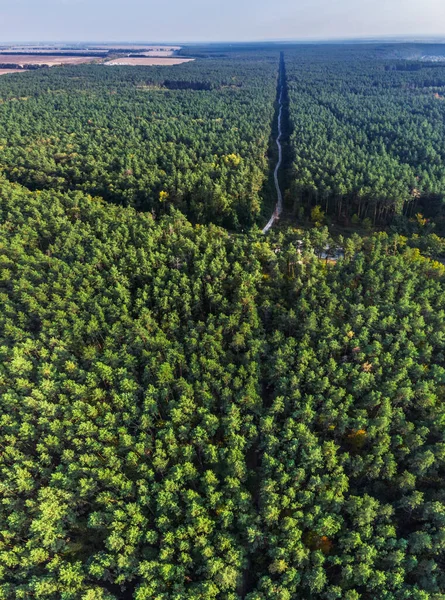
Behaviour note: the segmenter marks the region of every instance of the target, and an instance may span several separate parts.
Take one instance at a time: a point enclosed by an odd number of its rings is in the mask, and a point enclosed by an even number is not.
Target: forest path
[[[281,142],[282,132],[283,99],[284,86],[282,70],[280,68],[280,90],[279,103],[278,128],[278,137],[276,138],[276,142],[278,149],[278,161],[275,168],[274,175],[274,179],[277,196],[277,202],[273,213],[269,221],[262,231],[263,235],[267,233],[281,214],[283,209],[283,197],[279,181],[278,174],[282,164],[283,154]]]

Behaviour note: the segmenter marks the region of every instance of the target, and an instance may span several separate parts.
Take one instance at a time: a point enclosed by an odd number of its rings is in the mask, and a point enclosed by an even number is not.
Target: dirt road
[[[282,163],[282,146],[280,141],[282,136],[282,123],[283,101],[283,81],[280,81],[281,90],[280,88],[279,107],[280,105],[278,120],[278,136],[276,140],[279,155],[277,164],[276,165],[274,173],[274,179],[277,196],[277,202],[273,213],[269,221],[262,231],[263,234],[267,233],[281,214],[283,209],[283,199],[278,177],[279,170]]]

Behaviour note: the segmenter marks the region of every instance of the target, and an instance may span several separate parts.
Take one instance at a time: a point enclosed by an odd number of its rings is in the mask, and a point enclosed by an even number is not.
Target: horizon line
[[[198,41],[190,40],[186,41],[182,40],[153,41],[131,40],[97,40],[88,39],[68,40],[0,40],[0,45],[4,45],[21,44],[25,45],[34,44],[38,45],[51,44],[73,44],[77,45],[84,44],[101,44],[105,45],[118,44],[128,45],[132,44],[149,45],[157,45],[161,46],[166,45],[206,45],[229,44],[237,45],[244,44],[256,44],[260,43],[269,44],[289,43],[294,44],[333,43],[357,42],[364,43],[377,43],[381,42],[404,43],[445,43],[445,33],[436,35],[418,34],[372,35],[349,37],[323,37],[305,38],[301,39],[297,38],[267,38],[243,40],[208,40]]]

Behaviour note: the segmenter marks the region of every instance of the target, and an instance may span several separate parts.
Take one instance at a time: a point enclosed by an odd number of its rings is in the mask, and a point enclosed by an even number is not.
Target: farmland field
[[[91,45],[86,46],[90,49],[99,50],[126,50],[133,51],[137,50],[151,52],[172,52],[180,50],[182,46],[161,45],[139,44],[125,44],[121,44]]]
[[[45,65],[49,66],[72,65],[88,63],[98,59],[94,56],[87,57],[83,56],[63,56],[33,53],[32,53],[30,54],[0,54],[0,64],[8,64],[24,66],[27,65]]]
[[[25,69],[16,69],[10,68],[12,69],[0,69],[0,76],[14,73],[21,73],[25,71]]]
[[[166,49],[158,48],[149,49],[145,51],[139,53],[145,56],[160,57],[167,57],[174,56],[176,51],[179,50],[179,47],[175,49],[170,49],[164,48]]]
[[[111,66],[170,66],[179,65],[185,63],[191,62],[195,59],[188,58],[152,57],[146,57],[142,58],[136,57],[128,57],[124,58],[115,59],[104,64]]]

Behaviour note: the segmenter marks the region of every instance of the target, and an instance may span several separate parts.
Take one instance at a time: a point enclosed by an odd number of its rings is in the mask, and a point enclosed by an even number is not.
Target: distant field
[[[156,49],[158,50],[152,49],[154,50],[151,50],[140,52],[140,54],[146,57],[162,57],[164,58],[174,56],[175,52],[175,50],[162,50]]]
[[[78,64],[87,63],[96,60],[98,57],[90,56],[63,56],[45,55],[27,54],[29,55],[19,54],[15,55],[11,54],[0,54],[0,64],[7,64],[24,66],[25,65],[44,65],[53,66],[65,64]]]
[[[12,69],[0,69],[0,76],[13,73],[24,72],[24,69],[14,69],[10,68]]]
[[[115,59],[106,63],[107,65],[118,66],[171,66],[189,62],[193,61],[195,59],[173,58],[166,58],[152,57],[138,58],[128,57],[126,58]]]
[[[80,55],[85,56],[91,53],[100,56],[106,55],[106,51],[97,49],[90,48],[86,49],[68,50],[56,48],[45,48],[41,49],[27,48],[8,48],[0,47],[0,56],[30,55],[35,56],[57,56],[61,55],[68,56],[75,56]]]
[[[87,48],[90,50],[114,50],[118,49],[133,50],[142,50],[147,52],[152,51],[165,53],[166,52],[173,52],[181,49],[181,46],[173,46],[151,45],[130,45],[123,44],[119,45],[92,45]]]

